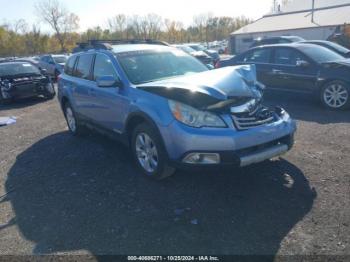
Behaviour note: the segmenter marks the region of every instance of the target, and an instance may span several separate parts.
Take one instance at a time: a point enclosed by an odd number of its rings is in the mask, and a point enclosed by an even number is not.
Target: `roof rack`
[[[128,40],[122,39],[107,39],[105,40],[88,40],[87,42],[83,42],[77,43],[77,47],[73,48],[73,53],[94,49],[110,50],[112,49],[112,45],[133,44],[147,44],[160,45],[169,46],[169,44],[163,41],[156,40],[150,39],[132,39]]]

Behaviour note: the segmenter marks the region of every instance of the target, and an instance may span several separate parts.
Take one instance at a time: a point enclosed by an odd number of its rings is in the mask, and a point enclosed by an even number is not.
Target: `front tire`
[[[45,84],[45,86],[44,95],[46,99],[50,99],[49,100],[54,98],[56,94],[56,92],[54,86],[52,82]]]
[[[4,98],[4,96],[2,92],[4,91],[1,90],[1,86],[0,88],[0,104],[7,105],[11,103],[13,99],[11,98]]]
[[[58,80],[58,78],[61,73],[57,70],[55,70],[54,75],[54,81],[57,82]]]
[[[328,83],[321,89],[320,98],[322,103],[326,108],[334,110],[343,110],[349,107],[350,105],[350,91],[349,87],[345,82],[341,81],[332,81]]]
[[[170,176],[175,172],[175,169],[168,165],[168,161],[167,154],[162,142],[161,138],[155,128],[147,124],[139,124],[134,130],[132,135],[131,144],[134,159],[138,168],[148,177],[156,180],[160,180]]]

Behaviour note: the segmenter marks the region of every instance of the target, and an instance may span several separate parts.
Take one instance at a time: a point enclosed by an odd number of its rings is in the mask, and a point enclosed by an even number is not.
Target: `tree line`
[[[79,17],[75,14],[71,12],[58,0],[41,0],[35,4],[35,14],[40,20],[51,28],[53,34],[43,33],[38,25],[29,26],[22,18],[13,22],[0,25],[0,57],[33,55],[47,53],[70,52],[75,46],[77,42],[82,42],[93,39],[155,39],[173,43],[198,42],[210,42],[216,40],[228,39],[230,33],[253,21],[243,16],[237,17],[215,16],[209,13],[195,15],[190,26],[185,27],[181,21],[176,21],[164,18],[159,15],[152,13],[143,16],[137,15],[128,16],[123,14],[117,14],[106,21],[106,28],[102,28],[98,26],[79,33]]]

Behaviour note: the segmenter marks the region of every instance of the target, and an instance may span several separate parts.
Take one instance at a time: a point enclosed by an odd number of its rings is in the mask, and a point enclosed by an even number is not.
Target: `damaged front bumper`
[[[211,166],[230,165],[243,167],[282,155],[292,148],[294,143],[294,134],[296,130],[296,125],[295,121],[291,119],[287,113],[283,113],[285,114],[276,121],[249,129],[239,131],[229,115],[222,116],[229,128],[192,128],[173,120],[171,126],[160,128],[168,154],[169,159],[174,166],[179,167],[206,166]]]
[[[39,82],[20,84],[12,85],[14,84],[0,85],[0,91],[3,99],[7,99],[20,98],[30,97],[44,94],[46,90],[46,85],[52,84],[51,82],[47,81],[43,82]]]

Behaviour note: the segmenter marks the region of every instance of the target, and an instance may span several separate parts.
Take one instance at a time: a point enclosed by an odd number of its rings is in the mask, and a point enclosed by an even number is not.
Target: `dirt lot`
[[[0,107],[0,115],[17,116],[18,122],[14,125],[0,128],[0,233],[0,254],[50,254],[54,253],[125,254],[289,254],[350,255],[350,112],[327,112],[310,99],[286,94],[266,94],[267,103],[283,105],[298,122],[298,130],[295,148],[283,158],[242,169],[210,172],[180,172],[164,182],[153,182],[141,176],[134,168],[128,151],[119,144],[98,135],[73,138],[67,131],[65,122],[56,100],[48,101],[37,99]]]

